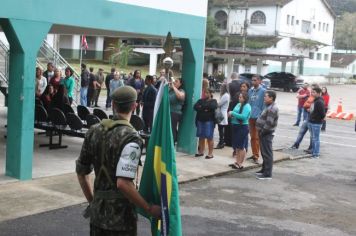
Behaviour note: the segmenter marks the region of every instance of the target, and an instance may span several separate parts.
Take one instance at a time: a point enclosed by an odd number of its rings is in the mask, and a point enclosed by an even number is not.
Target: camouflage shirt
[[[103,229],[119,231],[132,231],[136,229],[137,217],[134,205],[120,193],[116,186],[117,176],[133,179],[136,172],[142,146],[143,142],[136,130],[126,121],[119,120],[127,124],[114,124],[112,120],[104,120],[99,124],[94,126],[87,132],[80,155],[76,163],[76,172],[80,175],[87,175],[91,173],[93,169],[96,177],[94,183],[94,199],[90,205],[90,215],[92,224]],[[122,158],[127,149],[126,146],[134,144],[139,148],[139,154],[132,155]],[[117,174],[117,168],[129,168],[130,175],[123,175]],[[119,161],[122,160],[129,160],[129,166],[127,163],[128,161]]]

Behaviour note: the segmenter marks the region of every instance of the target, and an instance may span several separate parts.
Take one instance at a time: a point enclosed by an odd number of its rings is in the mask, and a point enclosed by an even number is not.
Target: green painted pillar
[[[50,29],[51,24],[47,22],[42,22],[12,19],[0,20],[0,23],[5,33],[10,46],[9,83],[8,117],[6,159],[6,175],[23,180],[32,179],[33,139],[34,141],[34,105],[35,83],[35,70],[37,53],[45,37]]]
[[[204,52],[204,40],[180,39],[181,44],[183,51],[183,55],[182,78],[184,82],[184,87],[186,94],[186,102],[185,107],[183,113],[183,117],[182,121],[180,125],[178,136],[178,145],[177,149],[178,151],[190,154],[194,154],[196,151],[197,142],[196,135],[195,117],[196,113],[193,109],[194,104],[201,96],[202,76],[203,72]]]

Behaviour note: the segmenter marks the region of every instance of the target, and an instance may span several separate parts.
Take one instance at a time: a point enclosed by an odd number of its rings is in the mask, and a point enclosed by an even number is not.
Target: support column
[[[151,51],[150,55],[149,70],[149,75],[156,75],[157,63],[158,54],[156,53],[152,53]]]
[[[80,52],[81,40],[80,35],[73,35],[72,38],[72,58],[74,59],[78,59],[79,61],[80,57]]]
[[[51,26],[49,22],[42,22],[12,19],[5,19],[0,21],[0,23],[10,43],[10,56],[9,93],[7,138],[6,159],[6,175],[23,180],[32,179],[33,142],[34,136],[34,105],[35,83],[34,79],[37,53]]]
[[[199,99],[201,95],[202,77],[203,72],[204,52],[204,41],[202,40],[180,39],[183,51],[183,57],[182,78],[184,82],[184,88],[186,95],[185,107],[183,113],[183,118],[179,128],[177,150],[183,152],[190,154],[194,154],[196,150],[196,127],[194,122],[196,113],[193,108],[193,106],[198,99]]]
[[[233,71],[234,63],[235,59],[232,57],[228,57],[226,72],[225,76],[228,77],[230,77]]]
[[[282,63],[281,70],[281,72],[285,72],[286,70],[286,66],[287,62],[285,61],[280,62]]]
[[[97,60],[101,60],[103,59],[104,43],[104,37],[98,36],[96,37],[95,48],[95,59]]]
[[[262,71],[263,64],[263,60],[261,59],[257,59],[257,74],[261,75]]]

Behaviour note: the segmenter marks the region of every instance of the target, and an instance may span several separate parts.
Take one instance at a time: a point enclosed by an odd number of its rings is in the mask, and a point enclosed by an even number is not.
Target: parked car
[[[250,73],[243,73],[241,74],[240,75],[240,79],[243,80],[247,80],[251,86],[252,77],[256,74]],[[267,89],[269,89],[271,85],[271,83],[270,79],[267,78],[261,75],[258,76],[260,76],[262,81],[262,85]]]
[[[267,74],[263,77],[270,79],[272,88],[281,88],[285,91],[289,91],[292,90],[293,92],[297,92],[299,88],[303,86],[304,82],[304,80],[296,76],[291,73],[283,72],[274,72]]]

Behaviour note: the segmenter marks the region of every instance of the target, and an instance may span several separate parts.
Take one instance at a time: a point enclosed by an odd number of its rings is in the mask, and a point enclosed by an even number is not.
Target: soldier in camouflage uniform
[[[114,120],[104,120],[99,124],[92,127],[87,133],[82,148],[81,153],[76,163],[76,171],[80,185],[86,198],[90,204],[89,208],[90,224],[90,235],[96,236],[111,235],[137,235],[137,215],[135,210],[135,206],[142,208],[152,217],[159,218],[161,213],[161,208],[156,205],[149,205],[138,192],[135,187],[133,181],[135,177],[141,154],[141,150],[143,142],[136,130],[130,125],[129,121],[132,113],[136,107],[137,94],[135,90],[127,85],[116,90],[112,95],[112,103],[114,114]],[[93,169],[95,173],[94,190],[93,190],[89,176]]]

